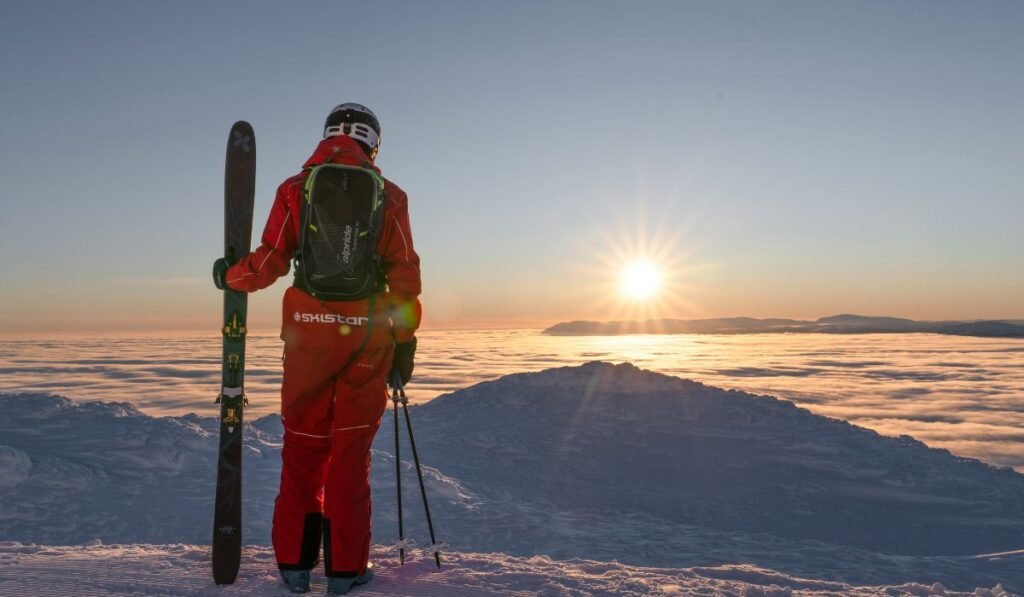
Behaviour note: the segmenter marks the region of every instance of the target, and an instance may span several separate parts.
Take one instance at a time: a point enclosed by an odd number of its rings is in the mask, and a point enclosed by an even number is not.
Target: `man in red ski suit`
[[[283,577],[293,592],[305,592],[309,585],[309,571],[317,564],[322,536],[329,592],[342,594],[373,577],[368,560],[371,537],[370,448],[388,401],[386,384],[393,369],[407,382],[412,372],[416,330],[421,317],[419,258],[413,247],[406,194],[392,182],[385,180],[386,200],[377,250],[386,276],[386,289],[371,299],[347,301],[322,301],[305,292],[300,281],[286,290],[283,302],[284,369],[281,408],[284,436],[280,489],[274,509],[272,537],[276,558]],[[342,104],[333,110],[325,125],[324,138],[303,166],[304,172],[287,179],[279,188],[258,248],[224,271],[221,281],[233,290],[250,292],[265,288],[287,272],[299,241],[302,191],[309,168],[327,162],[377,169],[374,162],[379,144],[380,127],[372,111],[358,104]]]

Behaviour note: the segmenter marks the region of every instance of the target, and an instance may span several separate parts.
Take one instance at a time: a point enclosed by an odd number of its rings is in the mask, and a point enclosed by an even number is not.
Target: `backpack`
[[[342,301],[372,297],[384,289],[385,281],[382,259],[377,253],[378,240],[382,226],[386,196],[384,180],[376,171],[356,166],[329,163],[313,167],[307,176],[303,190],[299,241],[295,257],[295,274],[297,283],[315,297],[323,300]]]

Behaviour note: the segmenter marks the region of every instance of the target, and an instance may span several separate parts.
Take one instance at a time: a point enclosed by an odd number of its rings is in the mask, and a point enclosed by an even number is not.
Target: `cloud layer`
[[[832,336],[822,335],[548,337],[533,330],[421,331],[416,373],[409,391],[414,402],[426,402],[438,395],[506,374],[594,360],[627,361],[642,367],[719,386],[778,396],[795,402],[820,414],[844,419],[889,435],[910,435],[930,445],[1024,471],[1024,357],[1024,341],[943,336],[924,334]],[[0,391],[48,391],[83,399],[129,401],[153,415],[212,414],[219,383],[220,338],[213,335],[204,337],[9,340],[0,342]],[[275,336],[250,336],[247,387],[252,415],[263,415],[278,411],[281,343]]]

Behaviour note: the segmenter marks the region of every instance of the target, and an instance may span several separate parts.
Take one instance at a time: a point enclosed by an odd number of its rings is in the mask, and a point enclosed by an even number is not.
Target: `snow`
[[[671,595],[725,595],[743,597],[779,597],[821,595],[959,596],[1010,597],[1002,586],[965,592],[947,590],[941,583],[857,587],[849,584],[793,577],[747,565],[678,569],[637,567],[619,563],[577,559],[560,561],[542,556],[515,557],[497,553],[447,553],[440,571],[429,557],[412,557],[401,567],[395,554],[377,546],[370,555],[376,566],[375,579],[352,595],[475,597],[480,595],[553,596],[619,595],[626,596]],[[288,594],[277,575],[271,548],[251,546],[244,549],[239,577],[234,585],[217,588],[210,579],[208,548],[194,545],[100,545],[65,547],[26,545],[10,542],[0,543],[0,595],[71,594],[86,597],[100,595],[253,595]],[[314,574],[311,594],[324,594],[324,577]]]
[[[1024,475],[932,449],[908,437],[892,438],[798,408],[786,401],[720,389],[623,365],[592,363],[500,378],[410,408],[439,540],[451,544],[450,565],[440,576],[417,564],[395,572],[387,547],[376,547],[382,593],[391,581],[415,594],[457,594],[457,587],[479,587],[477,592],[687,594],[867,594],[889,585],[896,594],[928,594],[937,582],[947,594],[1000,585],[1019,594],[1024,586]],[[56,395],[0,394],[0,542],[0,596],[29,569],[48,578],[87,570],[100,583],[83,594],[200,594],[210,589],[206,547],[210,536],[217,426],[210,416],[150,417],[127,403],[80,403]],[[268,415],[247,424],[245,443],[244,538],[247,543],[242,582],[231,590],[263,593],[275,584],[268,528],[280,468],[280,417]],[[390,545],[397,531],[390,411],[374,444],[374,542]],[[402,449],[407,533],[425,545],[427,536],[408,445]],[[134,568],[123,562],[145,560]]]

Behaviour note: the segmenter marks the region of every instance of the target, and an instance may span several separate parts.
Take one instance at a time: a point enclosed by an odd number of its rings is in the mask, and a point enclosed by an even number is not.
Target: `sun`
[[[636,218],[594,219],[593,234],[584,235],[578,247],[579,253],[573,267],[574,291],[567,291],[583,315],[596,320],[630,322],[649,322],[656,330],[663,320],[695,315],[703,312],[700,303],[706,290],[696,282],[711,265],[697,259],[700,249],[688,233],[697,225],[691,221],[647,217],[644,209],[645,199],[639,194],[632,215]]]
[[[619,288],[622,295],[635,300],[646,300],[654,296],[661,286],[661,276],[657,267],[648,262],[633,262],[625,267],[621,274]]]

